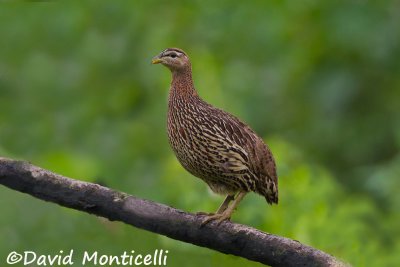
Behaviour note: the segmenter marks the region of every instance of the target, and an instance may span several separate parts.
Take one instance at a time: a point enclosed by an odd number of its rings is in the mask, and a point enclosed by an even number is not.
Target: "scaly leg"
[[[235,195],[227,195],[227,196],[222,204],[221,204],[216,213],[198,212],[196,212],[196,215],[205,215],[210,216],[216,214],[222,213],[224,211],[228,208],[229,204],[233,199],[234,201]]]
[[[201,225],[204,225],[213,220],[216,220],[217,224],[220,224],[222,221],[229,220],[233,212],[240,202],[244,197],[247,193],[248,192],[239,192],[238,194],[230,206],[229,206],[221,213],[217,213],[213,215],[207,216],[203,221]],[[225,202],[224,200],[224,202],[223,205]]]
[[[227,196],[224,201],[220,206],[217,211],[216,214],[219,214],[225,211],[228,207],[230,202],[235,199],[235,195],[227,195]]]

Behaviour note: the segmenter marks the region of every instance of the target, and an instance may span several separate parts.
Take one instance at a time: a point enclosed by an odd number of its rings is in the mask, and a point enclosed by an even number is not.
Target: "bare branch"
[[[212,222],[202,227],[200,225],[203,217],[184,212],[165,205],[142,199],[95,184],[76,180],[65,177],[35,166],[27,162],[3,158],[0,158],[0,183],[12,189],[26,193],[43,200],[53,202],[60,205],[104,217],[109,219],[123,222],[127,224],[175,239],[216,250],[227,254],[231,254],[272,266],[346,266],[330,255],[294,240],[262,232],[250,227],[230,222],[224,222],[219,226]]]

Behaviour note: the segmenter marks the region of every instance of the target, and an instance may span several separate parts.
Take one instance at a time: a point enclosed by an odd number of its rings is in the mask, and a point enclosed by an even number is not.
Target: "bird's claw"
[[[203,226],[207,224],[207,223],[211,221],[215,221],[217,225],[220,225],[223,221],[230,220],[230,215],[223,213],[220,214],[218,213],[207,216],[203,221],[202,220],[201,226]]]
[[[211,216],[215,214],[216,213],[202,212],[196,212],[195,214],[198,216]]]

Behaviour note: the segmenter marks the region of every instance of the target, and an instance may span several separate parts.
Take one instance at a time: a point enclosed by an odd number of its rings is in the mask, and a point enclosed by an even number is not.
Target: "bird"
[[[167,48],[152,59],[152,64],[162,64],[171,71],[172,77],[168,97],[167,120],[167,131],[169,143],[179,162],[188,172],[204,181],[214,193],[227,196],[215,213],[198,212],[197,214],[205,216],[201,225],[214,221],[218,224],[231,218],[233,212],[247,193],[254,192],[264,197],[269,204],[278,204],[278,180],[276,164],[270,149],[258,135],[250,127],[235,116],[218,108],[213,106],[202,99],[195,88],[192,77],[192,65],[186,52],[178,48]]]

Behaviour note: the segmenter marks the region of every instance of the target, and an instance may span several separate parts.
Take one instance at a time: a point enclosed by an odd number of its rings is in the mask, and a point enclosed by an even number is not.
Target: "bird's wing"
[[[277,190],[277,185],[278,185],[275,161],[270,150],[261,138],[247,125],[234,116],[226,112],[216,108],[214,114],[215,117],[213,121],[217,124],[217,126],[225,132],[227,137],[231,139],[235,145],[235,149],[241,152],[241,155],[245,155],[248,157],[244,159],[250,171],[259,177],[272,181],[276,189],[267,189],[271,191]]]

